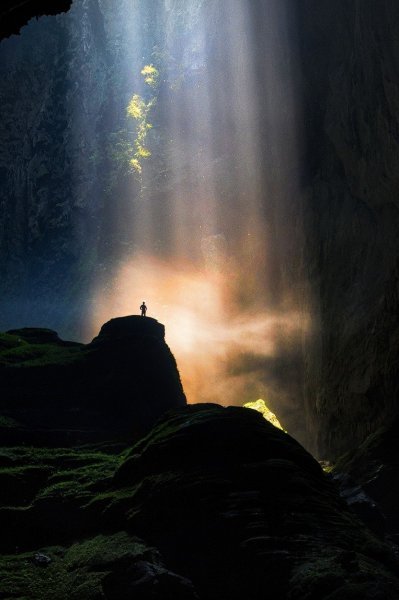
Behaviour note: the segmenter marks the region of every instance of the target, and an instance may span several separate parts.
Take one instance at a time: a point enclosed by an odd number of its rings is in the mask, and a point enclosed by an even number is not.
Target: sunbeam
[[[231,264],[227,269],[206,268],[194,269],[190,262],[165,262],[152,257],[134,255],[122,265],[108,293],[98,293],[92,308],[97,320],[92,331],[97,331],[99,325],[114,315],[126,315],[139,312],[139,305],[144,298],[149,309],[148,316],[154,316],[166,325],[167,341],[175,354],[188,400],[192,402],[214,401],[223,404],[241,404],[262,394],[270,398],[272,403],[285,404],[288,383],[283,384],[284,374],[280,369],[289,367],[288,363],[279,364],[283,356],[289,356],[298,344],[305,325],[303,315],[293,311],[259,311],[253,308],[242,310],[235,300],[235,292],[231,276],[239,267]]]
[[[130,133],[131,148],[136,149],[132,163],[135,170],[130,207],[120,217],[130,232],[131,242],[112,264],[112,275],[94,282],[89,335],[94,335],[100,324],[116,315],[136,313],[142,300],[148,302],[149,314],[166,324],[167,340],[176,356],[189,402],[243,403],[265,396],[279,414],[289,407],[285,396],[298,386],[297,367],[301,338],[310,324],[293,289],[284,286],[284,275],[290,268],[280,262],[289,232],[284,205],[286,195],[295,191],[295,141],[292,82],[286,65],[280,74],[277,66],[284,63],[284,43],[288,44],[284,10],[274,1],[260,8],[269,38],[260,46],[254,43],[255,11],[249,2],[182,2],[167,0],[153,3],[133,2],[129,14],[135,39],[137,73],[133,76]],[[263,89],[268,97],[259,99],[259,75],[256,71],[256,55],[267,50]],[[289,136],[280,132],[278,125],[285,118],[293,128]],[[218,37],[211,36],[209,22],[218,21]],[[147,84],[145,73],[155,74]],[[277,221],[282,227],[276,234]]]

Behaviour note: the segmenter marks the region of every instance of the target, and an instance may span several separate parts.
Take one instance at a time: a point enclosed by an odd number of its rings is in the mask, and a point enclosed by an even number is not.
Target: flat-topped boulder
[[[0,399],[0,433],[4,442],[11,445],[15,443],[61,445],[89,442],[95,439],[125,439],[130,441],[146,432],[166,410],[185,405],[186,401],[175,360],[165,341],[165,327],[155,319],[147,317],[129,316],[112,319],[102,327],[98,336],[89,345],[63,341],[51,329],[27,328],[0,333],[0,383],[2,391]]]
[[[160,340],[164,340],[165,336],[165,327],[155,319],[150,317],[144,317],[136,315],[131,316],[119,317],[110,320],[102,326],[98,336],[92,342],[102,341],[106,339],[114,339],[132,337],[153,336]]]

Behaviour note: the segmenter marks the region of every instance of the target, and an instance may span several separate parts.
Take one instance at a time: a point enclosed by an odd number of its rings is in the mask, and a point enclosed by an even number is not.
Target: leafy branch
[[[150,64],[143,67],[141,71],[145,82],[154,92],[148,101],[138,94],[134,94],[127,107],[127,115],[136,122],[136,135],[133,146],[134,152],[130,160],[130,165],[133,170],[141,176],[142,171],[142,161],[150,157],[151,152],[146,145],[148,132],[154,126],[150,123],[149,118],[151,111],[155,105],[157,100],[157,93],[159,81],[159,71],[154,65]]]

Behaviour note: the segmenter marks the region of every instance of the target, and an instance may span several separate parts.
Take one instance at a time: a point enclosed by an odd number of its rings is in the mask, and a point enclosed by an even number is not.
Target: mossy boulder
[[[0,511],[1,547],[5,555],[0,559],[0,598],[119,600],[137,597],[141,600],[262,600],[270,596],[275,600],[396,600],[399,596],[398,561],[390,547],[366,528],[340,497],[331,479],[325,475],[317,462],[289,435],[270,424],[257,412],[249,409],[205,404],[183,407],[165,414],[153,429],[130,449],[111,443],[71,448],[3,448],[0,453],[0,481],[7,486]]]
[[[167,598],[179,600],[196,600],[197,596],[191,582],[166,569],[157,550],[148,546],[143,541],[124,532],[119,532],[109,535],[98,535],[67,547],[60,546],[43,548],[38,552],[33,552],[0,557],[1,598],[6,599],[16,598],[34,600],[105,600],[122,600],[132,598],[143,600],[166,600]]]
[[[233,407],[223,408],[216,405],[195,405],[170,413],[142,440],[130,451],[116,472],[113,481],[115,489],[106,503],[104,496],[98,500],[104,520],[111,522],[123,512],[127,529],[140,535],[159,548],[175,570],[192,580],[202,599],[221,598],[320,600],[335,598],[379,598],[397,598],[399,593],[398,562],[387,546],[373,536],[347,507],[316,461],[290,436],[274,427],[254,411]]]
[[[103,448],[80,447],[75,449],[18,447],[0,449],[0,528],[2,532],[0,539],[0,550],[9,553],[17,548],[21,550],[31,550],[44,545],[69,543],[81,535],[88,535],[98,530],[98,516],[89,511],[85,511],[85,505],[102,491],[108,488],[115,470],[122,459],[112,446]]]

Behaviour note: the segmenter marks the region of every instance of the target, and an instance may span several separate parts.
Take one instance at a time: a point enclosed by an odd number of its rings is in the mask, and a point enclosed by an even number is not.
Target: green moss
[[[17,348],[21,346],[28,345],[26,341],[19,337],[18,336],[4,333],[0,333],[0,356],[2,352],[13,348]]]
[[[62,470],[70,468],[81,467],[85,465],[94,465],[100,463],[109,463],[110,466],[119,464],[121,459],[118,454],[84,447],[66,448],[54,448],[38,447],[18,446],[16,447],[4,447],[0,448],[0,464],[6,460],[15,466],[28,464],[33,465],[43,464],[56,467]]]
[[[278,420],[276,416],[268,407],[263,399],[259,399],[256,401],[244,403],[243,406],[244,408],[248,408],[260,412],[266,420],[276,427],[284,431],[285,431]]]
[[[116,562],[127,558],[132,560],[138,556],[146,556],[153,559],[153,554],[145,545],[142,541],[131,537],[126,532],[120,532],[110,536],[100,535],[93,538],[82,543],[74,544],[68,551],[65,557],[66,563],[69,569],[85,567],[92,568],[104,568],[108,567]]]
[[[9,366],[38,366],[50,364],[68,364],[83,356],[85,351],[84,346],[80,344],[69,342],[62,342],[54,331],[46,329],[25,328],[7,333],[0,333],[0,365]]]
[[[38,499],[42,499],[48,497],[79,498],[92,496],[92,488],[98,486],[100,482],[111,478],[115,470],[117,464],[116,460],[105,460],[101,462],[84,466],[84,467],[58,471],[49,479],[48,484],[38,495]]]
[[[108,573],[124,569],[126,565],[131,565],[137,560],[157,560],[157,553],[138,539],[130,536],[123,531],[109,536],[102,535],[74,544],[68,548],[55,547],[45,548],[39,551],[52,559],[48,566],[40,566],[33,560],[36,552],[0,557],[0,567],[1,597],[5,599],[12,598],[35,600],[63,600],[67,598],[75,600],[87,600],[104,598],[102,587],[102,582]]]
[[[32,366],[40,366],[52,364],[64,365],[82,359],[82,352],[81,348],[73,346],[67,347],[49,344],[29,344],[24,342],[20,345],[5,349],[0,351],[0,364],[7,365],[23,366],[27,367]]]
[[[73,501],[86,502],[95,495],[100,487],[110,480],[121,460],[118,455],[101,452],[85,451],[81,449],[22,448],[1,448],[0,453],[0,465],[5,465],[0,468],[0,502],[4,505],[25,505],[29,502],[41,500],[55,500],[59,499]]]

